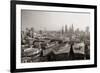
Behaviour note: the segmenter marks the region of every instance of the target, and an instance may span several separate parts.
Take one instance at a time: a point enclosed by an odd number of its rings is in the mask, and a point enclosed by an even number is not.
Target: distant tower
[[[87,25],[86,30],[87,34],[89,31],[89,27]]]
[[[42,34],[43,33],[42,30],[39,30],[39,34]]]
[[[64,27],[62,25],[62,32],[61,30],[63,36],[64,32]]]
[[[70,34],[73,34],[74,32],[74,30],[73,23],[69,30]]]
[[[26,28],[26,33],[25,31],[27,37],[28,35],[29,37],[29,30],[30,29]]]
[[[74,27],[72,23],[72,31],[74,34]]]
[[[73,35],[74,33],[74,28],[73,23],[71,27],[70,25],[69,32],[68,31],[69,34],[70,39]]]
[[[89,40],[90,38],[90,34],[89,27],[87,26],[85,31],[86,35],[88,38]]]
[[[65,25],[65,33],[67,33],[68,32],[67,25]]]
[[[30,35],[33,39],[34,35],[34,30],[33,26],[30,30]]]
[[[31,30],[33,34],[34,32],[34,28],[32,26]]]
[[[75,34],[78,35],[79,35],[80,31],[78,27],[75,31]]]

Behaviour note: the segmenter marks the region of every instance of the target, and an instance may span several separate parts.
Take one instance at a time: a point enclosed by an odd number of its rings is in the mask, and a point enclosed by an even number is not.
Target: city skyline
[[[38,11],[26,10],[22,10],[21,13],[22,23],[21,21],[22,25],[22,30],[26,30],[24,29],[33,27],[36,31],[41,30],[45,30],[49,31],[47,30],[52,31],[53,29],[53,31],[57,30],[56,31],[62,30],[62,26],[63,27],[65,28],[66,24],[68,29],[73,25],[73,26],[75,30],[79,28],[79,29],[83,31],[87,28],[85,27],[89,27],[90,21],[90,14],[88,13],[69,13],[65,12],[67,13],[63,12],[56,12],[42,11]]]

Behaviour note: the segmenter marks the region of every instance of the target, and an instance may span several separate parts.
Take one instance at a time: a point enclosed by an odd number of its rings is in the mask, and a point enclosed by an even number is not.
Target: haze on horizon
[[[29,28],[33,27],[36,31],[41,30],[45,30],[43,29],[51,31],[54,30],[54,31],[57,30],[57,31],[62,29],[62,26],[63,28],[66,24],[68,27],[69,28],[73,23],[74,29],[80,28],[78,29],[83,30],[85,30],[88,25],[89,28],[90,22],[90,14],[88,13],[80,13],[66,12],[58,12],[46,11],[42,11],[28,10],[21,10],[21,29],[24,30],[27,28]]]

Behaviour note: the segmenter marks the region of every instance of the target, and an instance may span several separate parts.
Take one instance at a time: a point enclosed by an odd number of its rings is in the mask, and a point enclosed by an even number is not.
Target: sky
[[[82,13],[68,12],[61,12],[47,11],[43,11],[29,10],[21,10],[21,24],[22,30],[26,30],[24,29],[33,27],[36,31],[41,30],[48,30],[50,31],[55,30],[53,31],[57,30],[57,31],[62,29],[62,26],[63,28],[66,24],[68,27],[69,28],[73,23],[74,29],[80,28],[79,29],[84,31],[86,28],[86,27],[90,25],[90,14],[88,13]]]

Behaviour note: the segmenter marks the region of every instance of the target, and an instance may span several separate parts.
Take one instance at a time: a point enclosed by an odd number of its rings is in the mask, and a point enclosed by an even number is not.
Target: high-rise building
[[[69,29],[69,33],[72,34],[74,34],[74,28],[73,23],[72,25]]]
[[[87,25],[85,32],[85,34],[88,40],[90,40],[90,34],[89,27]]]
[[[89,27],[87,25],[86,30],[87,34],[89,31]]]
[[[64,32],[64,27],[62,25],[62,32],[61,30],[63,36]]]
[[[69,32],[68,31],[68,28],[66,24],[65,26],[65,33]]]
[[[72,31],[74,34],[74,27],[72,23]]]
[[[75,34],[78,35],[80,34],[80,31],[78,27],[75,31]]]
[[[33,26],[30,30],[30,37],[33,38],[34,36],[34,30]]]
[[[69,28],[68,32],[68,36],[71,38],[74,34],[74,28],[73,23]]]

